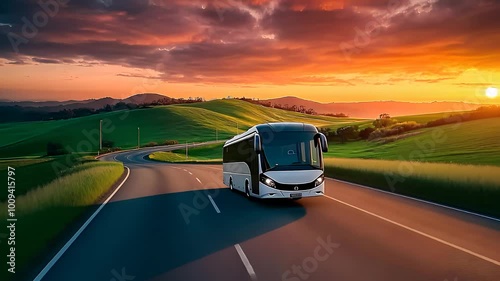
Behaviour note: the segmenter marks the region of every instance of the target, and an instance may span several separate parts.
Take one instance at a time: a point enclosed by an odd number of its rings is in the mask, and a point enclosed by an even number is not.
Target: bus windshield
[[[264,135],[262,141],[264,164],[265,171],[274,170],[288,170],[321,169],[321,154],[320,147],[315,145],[313,132],[280,132],[268,135],[269,136]]]

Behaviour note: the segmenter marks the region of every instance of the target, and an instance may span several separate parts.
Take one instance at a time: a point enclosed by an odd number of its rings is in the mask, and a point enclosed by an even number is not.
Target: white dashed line
[[[200,179],[198,178],[195,179],[201,184],[202,183]]]
[[[257,280],[257,277],[255,272],[248,259],[239,244],[234,245],[246,269],[252,280]]]
[[[213,206],[217,213],[220,213],[220,211],[218,207],[213,199],[209,194],[208,197]]]
[[[194,175],[190,172],[187,172],[191,175]]]

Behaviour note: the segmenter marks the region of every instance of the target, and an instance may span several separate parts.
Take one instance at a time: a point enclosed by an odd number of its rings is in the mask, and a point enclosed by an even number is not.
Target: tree
[[[398,122],[394,119],[390,117],[390,115],[386,113],[382,113],[384,114],[380,114],[379,119],[378,119],[373,122],[373,124],[375,127],[376,128],[382,128],[390,126]]]
[[[103,111],[107,112],[111,112],[112,110],[112,108],[110,104],[105,104],[107,105],[103,107]]]
[[[320,133],[324,134],[327,138],[333,136],[331,129],[332,128],[328,128],[328,127],[326,128],[317,128]]]
[[[376,129],[372,127],[368,127],[364,129],[359,132],[359,137],[362,139],[367,140],[372,132],[374,132]]]
[[[350,139],[354,139],[358,138],[359,134],[359,130],[358,132],[359,127],[356,125],[352,126],[349,126],[338,128],[337,131],[336,130],[338,136],[340,137],[341,143],[343,143]]]

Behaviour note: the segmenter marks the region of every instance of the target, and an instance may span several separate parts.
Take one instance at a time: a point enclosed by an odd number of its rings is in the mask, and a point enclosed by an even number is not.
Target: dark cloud
[[[58,64],[62,62],[56,59],[39,58],[32,58],[32,61],[45,64]]]
[[[34,35],[26,36],[26,20],[33,24],[33,16],[45,10],[34,0],[0,1],[0,23],[13,25],[0,27],[0,57],[12,63],[64,63],[91,66],[97,63],[112,64],[161,71],[163,79],[175,82],[229,83],[234,82],[317,83],[333,83],[349,85],[349,81],[335,78],[324,78],[324,73],[356,73],[360,72],[383,73],[401,72],[446,75],[442,79],[448,79],[447,67],[475,67],[496,68],[500,57],[500,20],[500,0],[403,0],[399,1],[337,0],[241,0],[237,1],[195,0],[191,1],[171,0],[71,0],[65,5],[59,5],[55,14],[48,16],[47,24],[37,27]],[[433,77],[427,82],[438,82]],[[16,42],[17,52],[11,41]]]

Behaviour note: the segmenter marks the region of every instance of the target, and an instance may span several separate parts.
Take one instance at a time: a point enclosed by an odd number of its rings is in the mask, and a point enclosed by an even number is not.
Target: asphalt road
[[[130,175],[123,185],[50,269],[42,280],[56,281],[97,280],[115,281],[132,280],[316,280],[445,281],[500,281],[500,222],[333,180],[326,180],[326,196],[295,201],[249,201],[241,194],[232,192],[221,183],[222,167],[218,165],[181,165],[152,162],[142,159],[149,151],[133,151],[103,157],[104,160],[121,161],[130,169]]]

